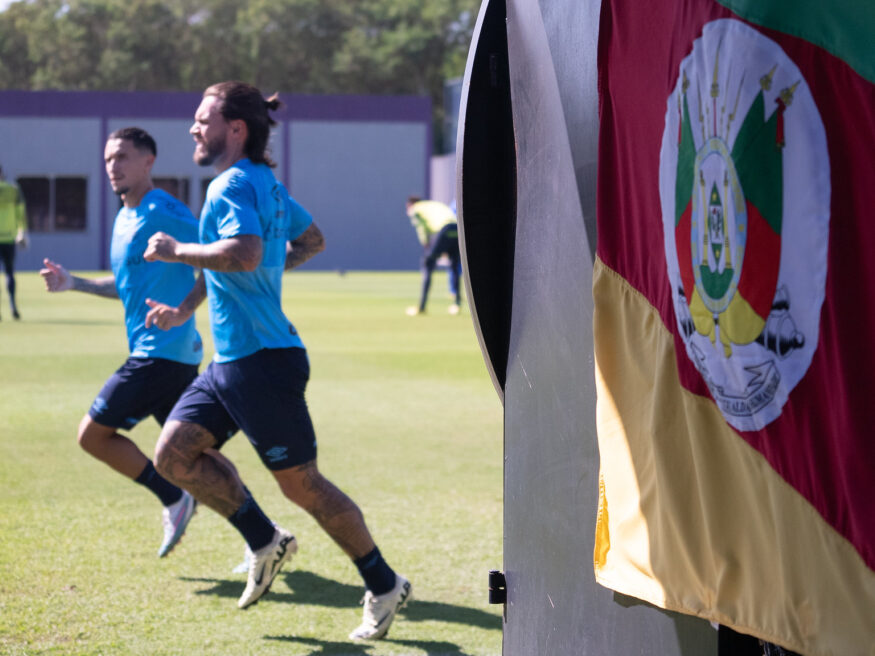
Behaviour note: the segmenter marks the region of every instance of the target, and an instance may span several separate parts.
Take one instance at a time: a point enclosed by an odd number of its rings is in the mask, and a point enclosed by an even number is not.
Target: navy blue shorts
[[[243,358],[225,363],[212,362],[181,396],[167,419],[199,424],[213,434],[218,449],[240,429],[244,432],[269,470],[282,470],[312,461],[316,458],[316,440],[304,393],[309,377],[309,362],[305,350],[300,348],[264,349]]]
[[[130,429],[150,414],[162,425],[181,394],[198,375],[198,366],[159,358],[128,358],[124,364],[107,380],[88,412],[89,416],[97,423],[115,428]]]

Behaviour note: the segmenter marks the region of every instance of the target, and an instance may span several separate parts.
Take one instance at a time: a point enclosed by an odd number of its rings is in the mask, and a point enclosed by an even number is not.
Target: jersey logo
[[[829,227],[830,172],[824,127],[808,86],[798,68],[777,44],[741,21],[723,18],[705,25],[691,52],[680,64],[676,85],[668,99],[660,162],[660,188],[666,260],[677,324],[687,355],[702,375],[726,421],[739,430],[758,430],[778,417],[790,393],[808,369],[818,341],[819,317],[824,295]]]

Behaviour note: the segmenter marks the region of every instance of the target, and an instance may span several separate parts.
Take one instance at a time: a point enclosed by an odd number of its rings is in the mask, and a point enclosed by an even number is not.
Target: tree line
[[[276,91],[318,94],[413,94],[430,96],[440,125],[444,81],[462,75],[480,0],[152,0],[17,0],[0,13],[0,89],[196,91],[223,79],[239,79],[252,83],[267,94]]]

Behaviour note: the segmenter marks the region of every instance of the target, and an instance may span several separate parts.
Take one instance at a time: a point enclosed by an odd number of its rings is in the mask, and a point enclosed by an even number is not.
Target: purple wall
[[[91,117],[191,118],[201,98],[201,93],[177,92],[108,92],[86,91],[0,91],[0,116]],[[319,96],[292,94],[279,94],[285,107],[273,114],[280,121],[303,120],[348,121],[431,122],[431,106],[429,98],[417,96],[381,96],[331,95]]]

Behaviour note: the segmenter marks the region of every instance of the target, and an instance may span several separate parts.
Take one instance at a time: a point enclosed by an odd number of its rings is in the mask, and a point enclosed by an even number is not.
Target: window
[[[68,177],[60,176],[55,178],[43,177],[19,177],[17,181],[24,197],[28,220],[28,229],[33,232],[74,231],[84,231],[87,226],[87,177]]]
[[[189,188],[190,184],[188,178],[158,177],[153,177],[152,179],[154,186],[165,191],[188,206],[189,200]]]
[[[28,229],[33,232],[45,232],[51,230],[50,193],[50,182],[48,178],[32,177],[19,177],[17,181],[26,206]]]
[[[69,177],[57,177],[55,181],[55,230],[86,230],[86,214],[87,182],[85,178]]]

